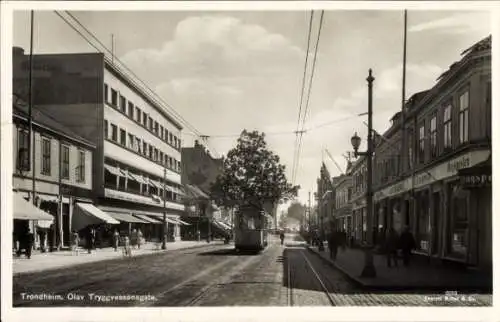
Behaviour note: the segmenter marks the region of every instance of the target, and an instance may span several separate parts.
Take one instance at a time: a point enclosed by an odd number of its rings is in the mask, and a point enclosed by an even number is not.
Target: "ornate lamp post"
[[[376,271],[373,262],[373,255],[372,251],[373,243],[373,206],[372,171],[373,141],[372,117],[373,113],[372,106],[372,91],[374,78],[372,75],[372,71],[370,68],[368,79],[367,77],[368,87],[368,126],[367,147],[367,151],[361,152],[358,151],[361,142],[361,138],[355,133],[351,139],[351,143],[353,147],[355,157],[362,156],[367,156],[367,189],[366,194],[367,216],[367,235],[368,247],[365,248],[365,261],[363,270],[360,276],[367,277],[376,277]]]

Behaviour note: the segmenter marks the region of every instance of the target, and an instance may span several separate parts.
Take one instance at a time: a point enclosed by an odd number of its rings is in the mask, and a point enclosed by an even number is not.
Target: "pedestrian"
[[[123,255],[126,257],[131,257],[132,255],[130,239],[127,235],[126,237],[125,235],[123,243],[124,244],[123,251]]]
[[[392,267],[392,261],[397,268],[398,265],[397,253],[398,247],[398,237],[397,233],[394,228],[390,228],[387,233],[387,237],[385,239],[384,237],[385,243],[385,250],[387,258],[387,267]]]
[[[115,253],[118,249],[119,244],[120,234],[119,234],[117,229],[115,229],[113,235],[113,247],[115,251]]]
[[[285,239],[284,231],[280,231],[280,235],[279,235],[280,237],[281,245],[285,244],[284,243],[284,237]]]
[[[337,255],[338,251],[338,238],[336,230],[332,230],[329,235],[328,242],[328,246],[330,255],[330,259],[335,260],[336,260]]]
[[[130,236],[130,243],[133,249],[134,247],[135,249],[135,247],[137,243],[137,230],[135,229],[133,229]]]
[[[138,229],[137,232],[137,245],[139,250],[140,248],[140,247],[142,243],[142,239],[143,235],[140,229]]]
[[[78,255],[79,255],[79,249],[78,251],[79,243],[79,236],[77,231],[75,230],[72,231],[71,240],[71,245],[72,253]]]
[[[20,257],[23,249],[24,249],[24,253],[27,258],[29,259],[31,258],[31,254],[34,242],[34,236],[29,227],[27,227],[25,231],[21,234],[19,242],[19,247],[16,253],[18,257]]]
[[[403,261],[404,266],[409,266],[410,264],[411,251],[415,249],[416,247],[416,243],[414,238],[411,232],[410,231],[408,226],[405,226],[404,230],[400,237],[399,242],[400,247],[402,251]]]
[[[93,230],[91,226],[88,226],[87,230],[86,231],[86,237],[85,235],[86,241],[86,247],[89,254],[91,254],[93,248],[94,240],[94,234]]]

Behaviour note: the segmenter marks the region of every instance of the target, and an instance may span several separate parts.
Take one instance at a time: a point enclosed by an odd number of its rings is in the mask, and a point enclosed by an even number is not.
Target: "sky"
[[[162,11],[158,12],[76,11],[71,13],[109,49],[114,37],[114,54],[203,135],[209,135],[208,148],[214,156],[222,155],[235,146],[237,138],[243,129],[265,131],[269,147],[279,155],[291,182],[298,118],[309,25],[310,11]],[[369,69],[374,70],[374,129],[382,134],[390,125],[390,118],[401,109],[403,38],[403,10],[329,10],[324,13],[314,74],[304,126],[304,133],[295,184],[301,185],[298,200],[306,204],[309,190],[314,192],[323,160],[333,177],[341,172],[323,151],[327,149],[344,171],[347,162],[342,155],[351,150],[350,138],[356,131],[363,139],[361,149],[365,148],[366,116],[357,116],[367,111],[367,78]],[[491,33],[491,19],[488,11],[450,11],[408,10],[406,97],[433,86],[440,74],[461,57],[461,52]],[[52,11],[35,13],[34,53],[93,52],[97,51]],[[13,45],[29,49],[29,14],[24,11],[14,13]],[[320,11],[314,11],[306,86],[309,80],[319,26]],[[183,146],[193,146],[195,137],[186,127],[183,134]]]

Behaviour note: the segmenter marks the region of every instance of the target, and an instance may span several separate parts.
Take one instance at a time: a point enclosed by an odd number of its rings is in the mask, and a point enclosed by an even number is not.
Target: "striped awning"
[[[118,168],[108,165],[105,164],[104,166],[107,171],[116,176],[123,176],[123,173],[120,172]]]
[[[110,216],[117,220],[121,222],[136,223],[150,223],[146,221],[145,221],[126,213],[109,213]]]
[[[151,214],[148,216],[154,216],[154,218],[158,218],[159,221],[163,221],[163,215],[161,214]],[[176,224],[180,224],[171,218],[167,217],[166,217],[166,221],[167,223]]]

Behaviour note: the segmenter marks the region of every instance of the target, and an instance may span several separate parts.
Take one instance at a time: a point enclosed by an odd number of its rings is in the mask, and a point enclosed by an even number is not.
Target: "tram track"
[[[288,253],[286,258],[287,284],[287,306],[295,306],[300,305],[300,300],[295,299],[301,288],[296,286],[300,282],[294,278],[303,278],[302,274],[298,274],[299,267],[308,272],[307,276],[309,276],[315,283],[318,287],[318,291],[320,290],[331,306],[336,306],[336,303],[331,294],[332,290],[327,278],[321,275],[308,258],[304,251],[302,250],[296,252],[301,254],[299,255],[290,255],[291,252]],[[291,256],[295,257],[294,263],[292,264]]]

